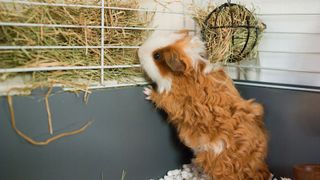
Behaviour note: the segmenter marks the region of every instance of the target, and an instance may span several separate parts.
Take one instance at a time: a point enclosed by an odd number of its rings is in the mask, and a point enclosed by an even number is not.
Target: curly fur
[[[204,73],[209,65],[204,61],[199,61],[196,66],[192,66],[193,62],[183,51],[178,50],[186,46],[179,41],[175,46],[163,47],[166,49],[176,49],[180,55],[178,59],[184,63],[186,68],[184,72],[175,72],[160,61],[156,62],[157,66],[162,74],[171,80],[171,90],[165,93],[152,91],[149,98],[155,103],[157,107],[166,111],[168,115],[168,120],[177,130],[179,138],[185,145],[194,150],[195,156],[194,162],[198,165],[203,168],[204,172],[213,179],[224,180],[262,180],[269,179],[270,173],[266,164],[265,160],[267,153],[267,143],[268,139],[263,120],[263,107],[253,100],[244,100],[240,95],[234,86],[233,82],[221,68]]]

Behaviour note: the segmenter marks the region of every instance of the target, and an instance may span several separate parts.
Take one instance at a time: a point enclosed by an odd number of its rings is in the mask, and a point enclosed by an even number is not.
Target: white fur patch
[[[195,149],[194,148],[195,153],[205,151],[212,151],[217,155],[221,153],[224,149],[225,148],[225,144],[223,140],[218,140],[216,143],[212,144],[213,143],[205,144],[204,144],[199,147]]]
[[[203,58],[201,55],[204,55],[206,51],[206,49],[204,43],[197,37],[192,37],[192,38],[189,43],[188,43],[184,49],[184,51],[192,61],[192,64],[194,68],[197,68],[197,66],[200,60],[201,61],[207,63],[209,63],[209,61]]]
[[[209,64],[211,63],[207,64],[204,70],[203,71],[204,74],[208,74],[212,72],[214,70],[215,66],[214,64]]]
[[[158,87],[157,89],[159,93],[168,92],[172,89],[171,88],[172,80],[170,79],[163,78],[163,79],[158,81],[157,83]]]
[[[172,80],[168,78],[161,75],[159,70],[155,63],[152,55],[155,50],[162,48],[174,43],[183,37],[183,35],[182,34],[165,32],[155,31],[146,41],[139,49],[138,54],[140,62],[143,68],[151,79],[155,82],[157,83],[158,89],[157,89],[159,93],[168,92],[171,88],[171,84]]]

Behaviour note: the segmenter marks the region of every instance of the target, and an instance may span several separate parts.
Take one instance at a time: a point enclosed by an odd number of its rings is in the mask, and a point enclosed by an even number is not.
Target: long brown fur
[[[166,59],[159,60],[156,64],[160,70],[161,74],[172,79],[171,91],[164,93],[159,93],[153,90],[149,98],[156,104],[157,107],[165,110],[169,116],[168,121],[176,127],[180,140],[187,146],[195,151],[195,157],[194,161],[198,166],[202,167],[205,173],[213,179],[222,180],[264,180],[269,179],[270,173],[266,164],[265,160],[267,153],[267,143],[268,139],[263,120],[263,107],[253,100],[244,100],[240,95],[234,86],[233,82],[224,71],[223,69],[214,70],[210,73],[204,75],[203,70],[207,64],[200,62],[194,69],[191,64],[191,61],[182,50],[185,42],[180,41],[175,44],[160,50],[162,53],[162,58],[166,58],[165,53],[178,52],[179,56],[172,56],[184,64],[185,70],[183,73],[177,72],[166,64]],[[215,153],[210,147],[214,147],[219,142],[223,142],[223,148],[221,153]],[[209,147],[206,149],[200,149],[204,146]]]

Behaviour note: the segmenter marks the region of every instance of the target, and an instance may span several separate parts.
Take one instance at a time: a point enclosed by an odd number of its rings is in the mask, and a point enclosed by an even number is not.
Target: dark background
[[[59,133],[79,128],[90,119],[95,121],[84,133],[60,139],[46,146],[34,146],[29,144],[17,135],[11,127],[8,106],[5,96],[0,98],[0,180],[58,180],[120,180],[123,169],[126,173],[126,180],[140,180],[152,178],[158,178],[164,176],[168,170],[179,168],[182,163],[188,163],[192,155],[177,139],[175,132],[166,122],[166,116],[163,112],[156,110],[152,104],[144,99],[141,87],[129,87],[118,89],[94,90],[90,96],[88,104],[83,103],[82,95],[78,97],[73,93],[69,93],[56,89],[49,99],[52,114],[55,133]],[[292,177],[292,165],[300,163],[320,163],[320,94],[316,93],[245,86],[237,86],[242,95],[247,98],[255,98],[265,106],[266,116],[266,126],[270,134],[269,152],[268,163],[272,172],[278,176]],[[30,136],[38,140],[48,138],[47,121],[47,116],[43,99],[46,90],[37,90],[30,96],[17,96],[13,97],[17,124],[18,128]]]

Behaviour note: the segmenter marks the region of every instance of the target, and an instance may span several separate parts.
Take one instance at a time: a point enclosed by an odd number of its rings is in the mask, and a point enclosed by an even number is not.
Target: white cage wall
[[[320,41],[320,2],[316,0],[309,0],[305,1],[297,0],[280,0],[282,1],[272,0],[267,1],[259,0],[244,0],[239,3],[249,6],[254,5],[258,15],[267,25],[267,29],[259,47],[259,54],[260,62],[254,64],[250,61],[246,61],[240,64],[229,64],[226,68],[234,79],[245,80],[250,80],[245,82],[241,81],[235,83],[239,84],[301,90],[319,91],[320,83],[320,46],[316,44]],[[28,68],[0,68],[0,73],[15,72],[49,71],[64,70],[100,70],[100,84],[93,85],[91,88],[100,88],[146,84],[146,82],[137,82],[126,84],[109,84],[105,82],[104,75],[106,69],[115,68],[135,68],[141,66],[138,64],[128,64],[112,66],[105,65],[103,56],[105,49],[112,48],[133,48],[137,50],[138,46],[115,46],[104,44],[104,33],[105,29],[146,30],[175,31],[185,27],[193,32],[197,30],[191,18],[188,14],[187,9],[192,2],[198,5],[206,6],[214,1],[207,0],[197,0],[171,1],[165,8],[154,1],[146,0],[141,0],[141,8],[137,9],[118,7],[107,7],[103,1],[98,5],[88,5],[57,3],[49,3],[25,1],[5,0],[0,0],[0,3],[15,3],[24,4],[32,6],[44,6],[79,7],[97,9],[101,9],[101,22],[104,22],[104,13],[105,9],[115,9],[132,11],[151,12],[155,12],[154,21],[150,27],[116,27],[101,25],[93,26],[58,24],[43,24],[0,22],[0,26],[42,27],[83,28],[96,28],[101,29],[101,41],[99,46],[0,46],[0,50],[11,49],[82,49],[95,48],[101,50],[100,66],[72,66]],[[289,84],[289,86],[286,85],[262,84],[249,81]],[[222,0],[219,0],[213,2],[217,5],[227,2]],[[315,87],[298,87],[294,85],[312,86]]]

